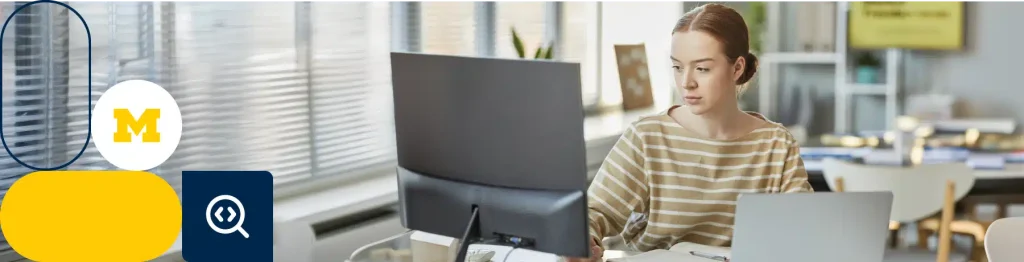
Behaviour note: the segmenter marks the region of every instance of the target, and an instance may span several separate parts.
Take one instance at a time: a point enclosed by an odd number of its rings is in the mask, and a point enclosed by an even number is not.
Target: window
[[[597,32],[598,28],[597,21],[599,17],[597,13],[598,3],[590,2],[563,2],[562,7],[561,50],[561,60],[580,63],[581,69],[583,102],[585,106],[594,106],[598,104],[599,85],[598,81],[597,64],[599,44]]]
[[[671,31],[675,24],[682,14],[682,4],[678,2],[604,2],[602,8],[601,73],[602,86],[601,91],[602,104],[609,105],[616,105],[622,103],[614,45],[619,44],[645,44],[650,69],[652,90],[654,94],[655,105],[666,105],[671,103],[672,97],[672,88],[671,61],[668,57],[670,52]]]
[[[622,103],[613,44],[646,43],[649,60],[656,106],[671,103],[672,84],[670,65],[668,58],[671,28],[682,13],[682,5],[678,3],[649,3],[619,2],[609,3],[563,2],[561,6],[561,19],[559,56],[561,61],[580,62],[584,104],[589,107],[602,106],[614,106]],[[497,21],[496,36],[497,54],[502,57],[516,57],[509,28],[515,26],[524,43],[527,56],[532,56],[537,44],[545,40],[547,24],[545,13],[549,3],[541,2],[502,2],[497,4]]]
[[[548,3],[544,2],[498,2],[496,9],[497,18],[495,32],[496,53],[498,57],[516,58],[518,55],[513,43],[511,30],[513,26],[523,43],[525,56],[532,59],[535,55],[535,52],[539,46],[548,46],[550,39],[545,38],[546,25],[545,16]]]
[[[312,58],[311,62],[312,130],[313,135],[315,175],[343,174],[393,161],[396,157],[394,137],[390,70],[390,31],[389,4],[385,2],[313,2],[312,7]]]
[[[160,84],[174,96],[185,120],[181,142],[169,160],[153,170],[179,191],[181,170],[270,170],[278,183],[322,175],[343,174],[392,162],[395,158],[390,100],[390,23],[388,3],[350,2],[328,3],[265,2],[261,3],[151,2],[78,2],[70,4],[88,21],[92,37],[92,103],[112,84],[129,79],[144,79]],[[39,166],[56,166],[77,155],[88,132],[87,47],[84,28],[76,16],[60,6],[40,4],[41,10],[19,13],[13,36],[4,39],[3,74],[4,136],[20,160]],[[6,189],[15,179],[31,171],[6,157],[0,159],[0,184]],[[84,154],[69,169],[113,169],[90,144]],[[14,3],[2,3],[6,16],[14,9]]]
[[[61,7],[50,8],[47,4],[37,4],[22,10],[12,20],[8,26],[2,52],[3,74],[2,102],[3,110],[3,133],[6,145],[19,160],[27,164],[42,168],[48,168],[66,163],[65,154],[69,126],[76,125],[68,121],[67,105],[68,101],[68,71],[67,10]],[[4,195],[14,181],[28,173],[34,171],[16,162],[14,158],[4,155],[0,160],[0,198]],[[0,3],[4,18],[10,17],[14,9],[27,3]],[[81,148],[82,141],[78,141],[77,153]],[[63,26],[59,23],[51,20],[63,21]]]
[[[436,54],[473,56],[477,54],[475,43],[476,36],[475,3],[471,2],[421,2],[420,24],[422,35],[422,52]]]

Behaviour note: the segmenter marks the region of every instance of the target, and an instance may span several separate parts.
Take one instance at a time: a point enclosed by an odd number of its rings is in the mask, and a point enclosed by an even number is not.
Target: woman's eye
[[[707,68],[701,67],[697,67],[696,70],[702,72],[707,72],[710,70]]]
[[[679,66],[672,66],[672,69],[676,71],[680,71],[682,68]]]

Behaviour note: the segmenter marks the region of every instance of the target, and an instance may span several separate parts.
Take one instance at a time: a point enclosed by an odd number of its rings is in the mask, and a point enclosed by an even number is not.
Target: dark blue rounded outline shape
[[[3,133],[2,105],[0,105],[0,141],[8,154],[18,163],[33,170],[42,171],[46,171],[57,170],[68,166],[80,158],[88,146],[91,136],[91,127],[92,107],[91,102],[92,80],[92,69],[91,64],[92,60],[91,43],[91,33],[85,20],[77,10],[64,3],[48,0],[39,0],[25,4],[14,10],[6,20],[0,32],[0,50],[2,50],[3,43],[2,39],[8,25],[12,18],[20,11],[30,6],[41,3],[50,3],[62,6],[70,10],[78,17],[85,27],[88,40],[88,104],[88,131],[85,142],[82,148],[74,158],[67,162],[59,166],[50,168],[39,168],[28,164],[20,160],[10,149],[6,143]],[[2,74],[0,74],[0,88],[2,88]],[[0,63],[0,72],[2,72],[2,63]],[[0,92],[0,100],[2,100],[2,92]]]

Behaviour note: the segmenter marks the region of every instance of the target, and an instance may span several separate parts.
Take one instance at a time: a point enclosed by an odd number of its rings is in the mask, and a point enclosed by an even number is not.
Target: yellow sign
[[[895,48],[945,50],[955,50],[962,49],[964,44],[964,3],[960,2],[851,2],[850,6],[849,19],[849,39],[851,48]]]
[[[133,134],[129,132],[129,128],[136,134],[142,134],[142,142],[160,142],[160,134],[157,128],[157,121],[160,116],[160,109],[149,108],[144,111],[141,116],[136,120],[129,110],[124,108],[116,108],[113,115],[116,120],[117,129],[114,135],[114,142],[131,142]]]

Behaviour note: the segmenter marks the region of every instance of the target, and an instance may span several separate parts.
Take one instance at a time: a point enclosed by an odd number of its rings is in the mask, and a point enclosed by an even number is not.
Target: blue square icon
[[[184,260],[192,262],[217,261],[273,261],[273,179],[271,173],[264,171],[182,171],[182,250]]]

